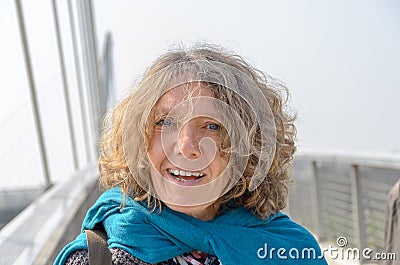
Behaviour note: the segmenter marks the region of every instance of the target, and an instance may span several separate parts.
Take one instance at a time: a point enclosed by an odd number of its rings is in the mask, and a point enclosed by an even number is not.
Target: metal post
[[[87,162],[91,162],[91,149],[89,143],[88,129],[87,122],[86,111],[85,107],[83,90],[81,73],[80,64],[78,53],[78,48],[77,43],[75,26],[73,13],[72,0],[68,0],[68,5],[69,19],[71,31],[72,40],[74,56],[76,76],[77,78],[77,83],[79,96],[79,100],[81,112],[83,131],[84,135],[84,139],[86,150],[86,156]]]
[[[90,25],[91,35],[92,36],[91,40],[93,44],[93,54],[95,55],[95,59],[97,59],[98,54],[97,49],[97,42],[95,20],[93,16],[94,13],[93,8],[92,0],[88,0],[86,1],[87,7],[87,11],[88,17],[90,21]]]
[[[320,182],[319,178],[318,169],[318,165],[317,161],[313,160],[312,163],[313,171],[314,189],[313,191],[314,199],[316,207],[314,215],[314,221],[316,225],[316,227],[318,238],[321,241],[325,239],[325,233],[323,223],[322,212],[323,210],[321,206],[321,201],[320,186],[319,182]]]
[[[103,50],[105,51],[104,53],[103,64],[105,69],[104,74],[107,76],[106,81],[105,87],[103,87],[103,91],[102,91],[104,98],[103,96],[104,101],[103,104],[105,107],[104,111],[106,111],[106,109],[109,105],[109,100],[114,97],[113,92],[113,81],[112,50],[112,37],[111,33],[107,33],[106,36],[106,41]]]
[[[97,138],[100,134],[101,120],[102,110],[101,99],[99,87],[98,69],[97,64],[98,64],[97,57],[98,59],[97,50],[97,45],[95,40],[94,23],[92,12],[92,6],[90,0],[83,0],[83,9],[85,12],[86,25],[87,35],[87,39],[89,47],[89,57],[91,69],[93,99],[96,115],[96,120]]]
[[[91,69],[89,56],[88,52],[90,48],[89,48],[87,39],[88,37],[85,15],[84,6],[83,0],[77,1],[78,16],[82,50],[83,61],[86,85],[87,89],[87,98],[88,104],[89,114],[91,125],[92,140],[94,141],[92,146],[96,146],[96,142],[98,134],[97,114],[95,110],[93,95],[92,90],[93,90],[92,73]],[[97,153],[97,150],[94,151]]]
[[[27,72],[31,99],[33,110],[35,124],[39,145],[40,152],[43,171],[45,179],[45,189],[48,189],[52,186],[47,159],[46,150],[41,122],[37,100],[36,92],[33,75],[28,43],[26,36],[26,32],[22,7],[20,0],[15,0],[17,11],[18,20],[23,50],[26,70]]]
[[[85,2],[87,6],[87,13],[89,21],[89,26],[90,26],[89,30],[91,34],[91,38],[89,39],[91,44],[92,50],[92,56],[93,64],[95,67],[94,71],[96,79],[94,80],[96,83],[96,88],[98,104],[99,118],[99,125],[101,125],[101,118],[105,111],[105,107],[103,103],[104,101],[104,95],[103,95],[99,85],[98,60],[97,44],[96,29],[94,15],[94,8],[92,2],[92,0],[88,0]]]
[[[62,40],[61,40],[59,24],[58,18],[57,5],[56,0],[53,0],[52,3],[53,13],[56,32],[57,45],[59,58],[63,89],[66,108],[69,131],[71,143],[72,152],[74,165],[75,170],[79,169],[79,162],[76,144],[74,132],[74,127],[72,117],[71,106],[68,88],[66,75],[64,58],[63,53]]]
[[[355,231],[359,249],[364,249],[366,246],[365,228],[363,208],[362,202],[361,191],[361,177],[359,171],[359,166],[354,164],[353,166],[352,164],[351,180],[352,202],[353,207],[354,223]]]

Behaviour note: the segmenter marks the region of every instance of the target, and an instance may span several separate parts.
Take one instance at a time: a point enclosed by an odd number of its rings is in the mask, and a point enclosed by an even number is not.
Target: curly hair
[[[199,60],[207,62],[219,62],[237,70],[251,80],[267,99],[273,119],[276,137],[273,156],[269,162],[264,158],[260,156],[262,145],[261,129],[254,116],[251,106],[239,96],[219,84],[208,84],[213,90],[216,98],[226,103],[238,113],[246,128],[251,147],[246,166],[239,179],[231,189],[218,199],[218,203],[221,207],[228,206],[228,202],[234,200],[236,204],[249,208],[258,218],[267,218],[281,210],[286,206],[292,161],[296,149],[295,145],[296,129],[294,123],[296,116],[287,106],[289,93],[286,87],[279,81],[254,68],[241,57],[223,48],[207,44],[199,44],[188,49],[182,48],[171,50],[157,59],[144,74],[142,79],[130,95],[107,114],[100,143],[101,147],[99,162],[100,177],[99,182],[103,188],[121,187],[125,196],[130,196],[139,201],[147,200],[149,207],[161,207],[162,202],[151,195],[134,176],[138,175],[149,176],[149,163],[146,151],[152,129],[147,121],[153,105],[166,91],[168,83],[167,79],[171,77],[168,72],[158,79],[155,84],[148,81],[156,74],[172,65],[188,62],[194,62]],[[135,129],[129,131],[131,140],[137,148],[127,159],[123,148],[124,120],[128,112],[129,119],[134,121]],[[249,189],[252,177],[256,174],[265,176],[255,189]],[[229,144],[224,143],[224,151],[229,153]],[[239,83],[240,77],[234,76]]]

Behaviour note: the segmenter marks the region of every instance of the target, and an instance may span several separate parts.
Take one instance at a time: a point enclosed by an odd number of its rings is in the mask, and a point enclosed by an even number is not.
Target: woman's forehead
[[[198,82],[194,83],[187,83],[179,85],[170,89],[164,94],[160,97],[154,106],[152,110],[158,113],[162,112],[163,113],[168,112],[176,106],[183,101],[193,98],[200,97],[211,97],[215,98],[214,91],[206,84]]]

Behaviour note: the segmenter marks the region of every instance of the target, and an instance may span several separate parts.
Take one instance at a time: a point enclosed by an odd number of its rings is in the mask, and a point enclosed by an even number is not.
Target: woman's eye
[[[211,123],[213,124],[209,124],[208,123],[207,128],[214,131],[219,131],[221,128],[221,126],[217,124]]]
[[[172,120],[168,119],[163,119],[159,120],[156,124],[156,125],[165,126],[170,126],[172,124]]]

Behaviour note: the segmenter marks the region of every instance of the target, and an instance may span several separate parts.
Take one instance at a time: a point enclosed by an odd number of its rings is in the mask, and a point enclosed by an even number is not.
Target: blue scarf
[[[162,212],[150,212],[144,204],[136,202],[130,197],[126,197],[126,205],[121,211],[122,194],[119,189],[115,188],[105,192],[89,210],[83,222],[82,230],[93,229],[101,223],[107,232],[109,248],[121,248],[136,257],[148,263],[158,263],[195,250],[199,250],[209,254],[217,256],[223,265],[245,264],[249,265],[268,264],[327,264],[325,260],[317,257],[321,254],[318,244],[312,235],[304,228],[290,219],[286,214],[279,213],[266,220],[258,219],[248,210],[243,207],[227,211],[223,214],[210,221],[202,221],[163,206]],[[87,249],[86,235],[83,231],[78,237],[61,251],[55,261],[55,265],[63,265],[71,253],[80,249]],[[317,258],[313,259],[313,250],[315,255]],[[279,252],[279,247],[284,249]]]

